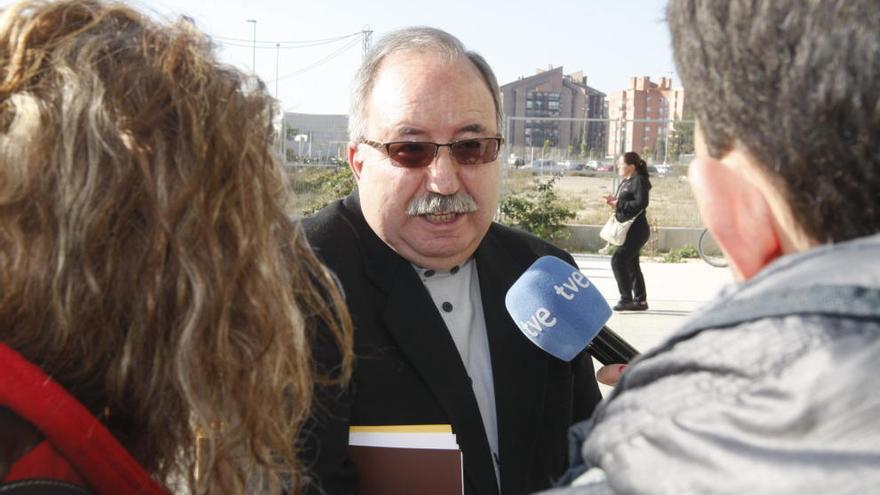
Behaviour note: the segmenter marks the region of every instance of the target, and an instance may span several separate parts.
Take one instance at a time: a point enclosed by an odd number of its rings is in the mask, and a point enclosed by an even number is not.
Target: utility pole
[[[365,25],[362,31],[363,39],[363,55],[365,58],[370,48],[372,33],[374,31],[370,30],[368,25]]]
[[[667,127],[665,134],[664,148],[664,152],[663,165],[667,164],[668,154],[669,141],[670,127]],[[674,121],[670,122],[672,123],[666,125],[674,125]]]
[[[286,124],[284,118],[284,111],[282,110],[280,127],[279,140],[279,151],[281,163],[284,165],[287,165],[286,153],[285,149],[286,135]]]
[[[280,47],[280,43],[276,43],[276,56],[275,79],[275,97],[277,101],[278,95],[279,71]]]
[[[255,60],[256,38],[256,27],[257,21],[254,19],[247,19],[245,22],[252,23],[253,27],[252,48],[252,71],[256,74]]]
[[[674,129],[675,111],[670,112],[669,100],[665,98],[664,99],[666,107],[667,118],[665,135],[663,164],[666,165],[668,158],[669,135]],[[669,89],[672,94],[675,94],[672,85],[672,78],[673,72],[668,70],[667,74],[669,82]]]

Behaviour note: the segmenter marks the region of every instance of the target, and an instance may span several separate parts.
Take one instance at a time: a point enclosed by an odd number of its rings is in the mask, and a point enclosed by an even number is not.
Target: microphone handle
[[[637,350],[616,333],[606,326],[603,326],[599,333],[591,342],[586,349],[588,353],[604,365],[613,364],[627,364],[639,354]]]

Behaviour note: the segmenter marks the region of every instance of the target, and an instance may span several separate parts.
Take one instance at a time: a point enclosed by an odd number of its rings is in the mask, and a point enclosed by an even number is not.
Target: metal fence
[[[503,133],[506,142],[502,153],[505,164],[518,168],[538,170],[579,170],[608,168],[623,152],[636,151],[650,164],[673,164],[686,163],[693,155],[693,141],[694,121],[688,120],[638,119],[561,118],[557,117],[506,117]]]

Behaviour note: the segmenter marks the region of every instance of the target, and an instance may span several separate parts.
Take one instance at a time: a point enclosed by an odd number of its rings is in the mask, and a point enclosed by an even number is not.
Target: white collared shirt
[[[454,342],[471,382],[486,433],[496,473],[496,482],[500,485],[500,470],[498,448],[497,423],[492,366],[479,282],[475,261],[471,259],[461,265],[446,271],[431,270],[414,266],[424,284],[428,290]]]

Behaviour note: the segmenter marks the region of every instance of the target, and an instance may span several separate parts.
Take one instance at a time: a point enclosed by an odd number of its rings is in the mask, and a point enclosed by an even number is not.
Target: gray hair
[[[478,69],[492,96],[495,107],[497,129],[501,130],[503,117],[500,96],[500,89],[492,69],[481,55],[466,49],[459,39],[444,31],[428,27],[411,27],[391,32],[380,39],[368,53],[355,76],[352,87],[349,120],[349,134],[351,142],[357,142],[366,137],[367,115],[367,105],[376,78],[383,61],[390,55],[406,51],[422,51],[442,54],[450,62],[466,57]]]
[[[461,213],[468,213],[477,211],[478,207],[476,201],[470,194],[462,190],[450,195],[445,195],[433,192],[430,192],[411,201],[407,209],[407,214],[411,216],[430,214]]]

